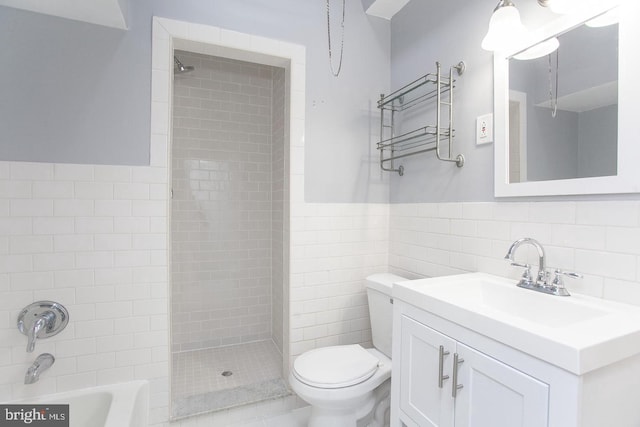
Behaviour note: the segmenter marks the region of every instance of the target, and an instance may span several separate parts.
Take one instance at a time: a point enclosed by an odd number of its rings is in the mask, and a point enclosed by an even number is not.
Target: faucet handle
[[[573,272],[563,271],[559,269],[555,269],[556,278],[557,278],[561,280],[562,278],[561,276],[563,275],[573,279],[578,279],[583,278],[583,275]]]
[[[532,268],[530,264],[524,264],[516,262],[517,261],[510,260],[510,264],[511,266],[522,267],[528,269]]]
[[[58,303],[50,301],[39,301],[29,305],[22,310],[18,317],[17,326],[20,332],[28,336],[28,340],[26,352],[33,352],[35,347],[36,340],[46,338],[57,334],[63,330],[67,325],[69,321],[69,314],[65,307]]]
[[[521,279],[519,283],[522,284],[526,285],[530,285],[534,283],[531,272],[531,265],[526,263],[524,264],[513,261],[511,261],[509,265],[519,267],[525,268],[525,270],[522,274]]]
[[[555,269],[555,276],[551,284],[551,288],[554,289],[556,295],[566,296],[570,295],[566,288],[564,284],[563,277],[564,276],[574,279],[582,278],[582,275],[574,272],[563,271],[559,269]]]

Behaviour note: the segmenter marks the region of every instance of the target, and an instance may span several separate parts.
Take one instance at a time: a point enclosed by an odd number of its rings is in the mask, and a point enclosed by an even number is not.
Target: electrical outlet
[[[476,126],[476,144],[478,145],[485,144],[493,142],[493,114],[488,114],[477,117]]]

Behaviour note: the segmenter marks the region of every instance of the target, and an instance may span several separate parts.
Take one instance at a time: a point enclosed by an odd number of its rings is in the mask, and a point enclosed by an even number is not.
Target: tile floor
[[[253,421],[249,423],[241,424],[233,427],[307,427],[307,422],[310,414],[311,408],[307,406],[303,408],[297,409],[282,415],[267,418],[260,420]]]
[[[231,346],[177,353],[173,354],[172,366],[172,416],[177,418],[263,400],[284,396],[290,393],[282,377],[282,358],[273,342],[269,340]]]

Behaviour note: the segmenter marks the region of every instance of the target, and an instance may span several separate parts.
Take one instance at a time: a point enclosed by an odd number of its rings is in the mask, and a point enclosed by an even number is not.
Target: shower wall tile
[[[179,52],[181,60],[196,67],[193,72],[175,77],[174,94],[172,162],[172,263],[173,295],[172,300],[173,320],[172,349],[178,351],[271,339],[273,326],[272,296],[276,281],[271,279],[275,273],[282,289],[282,256],[272,262],[272,251],[281,249],[271,240],[282,235],[284,192],[284,93],[273,98],[274,87],[284,91],[284,71],[275,80],[273,67],[184,52]],[[281,338],[283,326],[279,326],[277,336]],[[282,323],[281,313],[276,321]]]

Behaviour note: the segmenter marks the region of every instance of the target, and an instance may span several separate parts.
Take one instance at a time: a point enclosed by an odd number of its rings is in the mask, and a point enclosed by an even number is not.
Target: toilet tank
[[[392,288],[393,282],[406,281],[407,279],[397,275],[388,273],[370,275],[366,279],[367,293],[372,335],[373,346],[391,359],[392,338],[393,306],[391,300]]]

